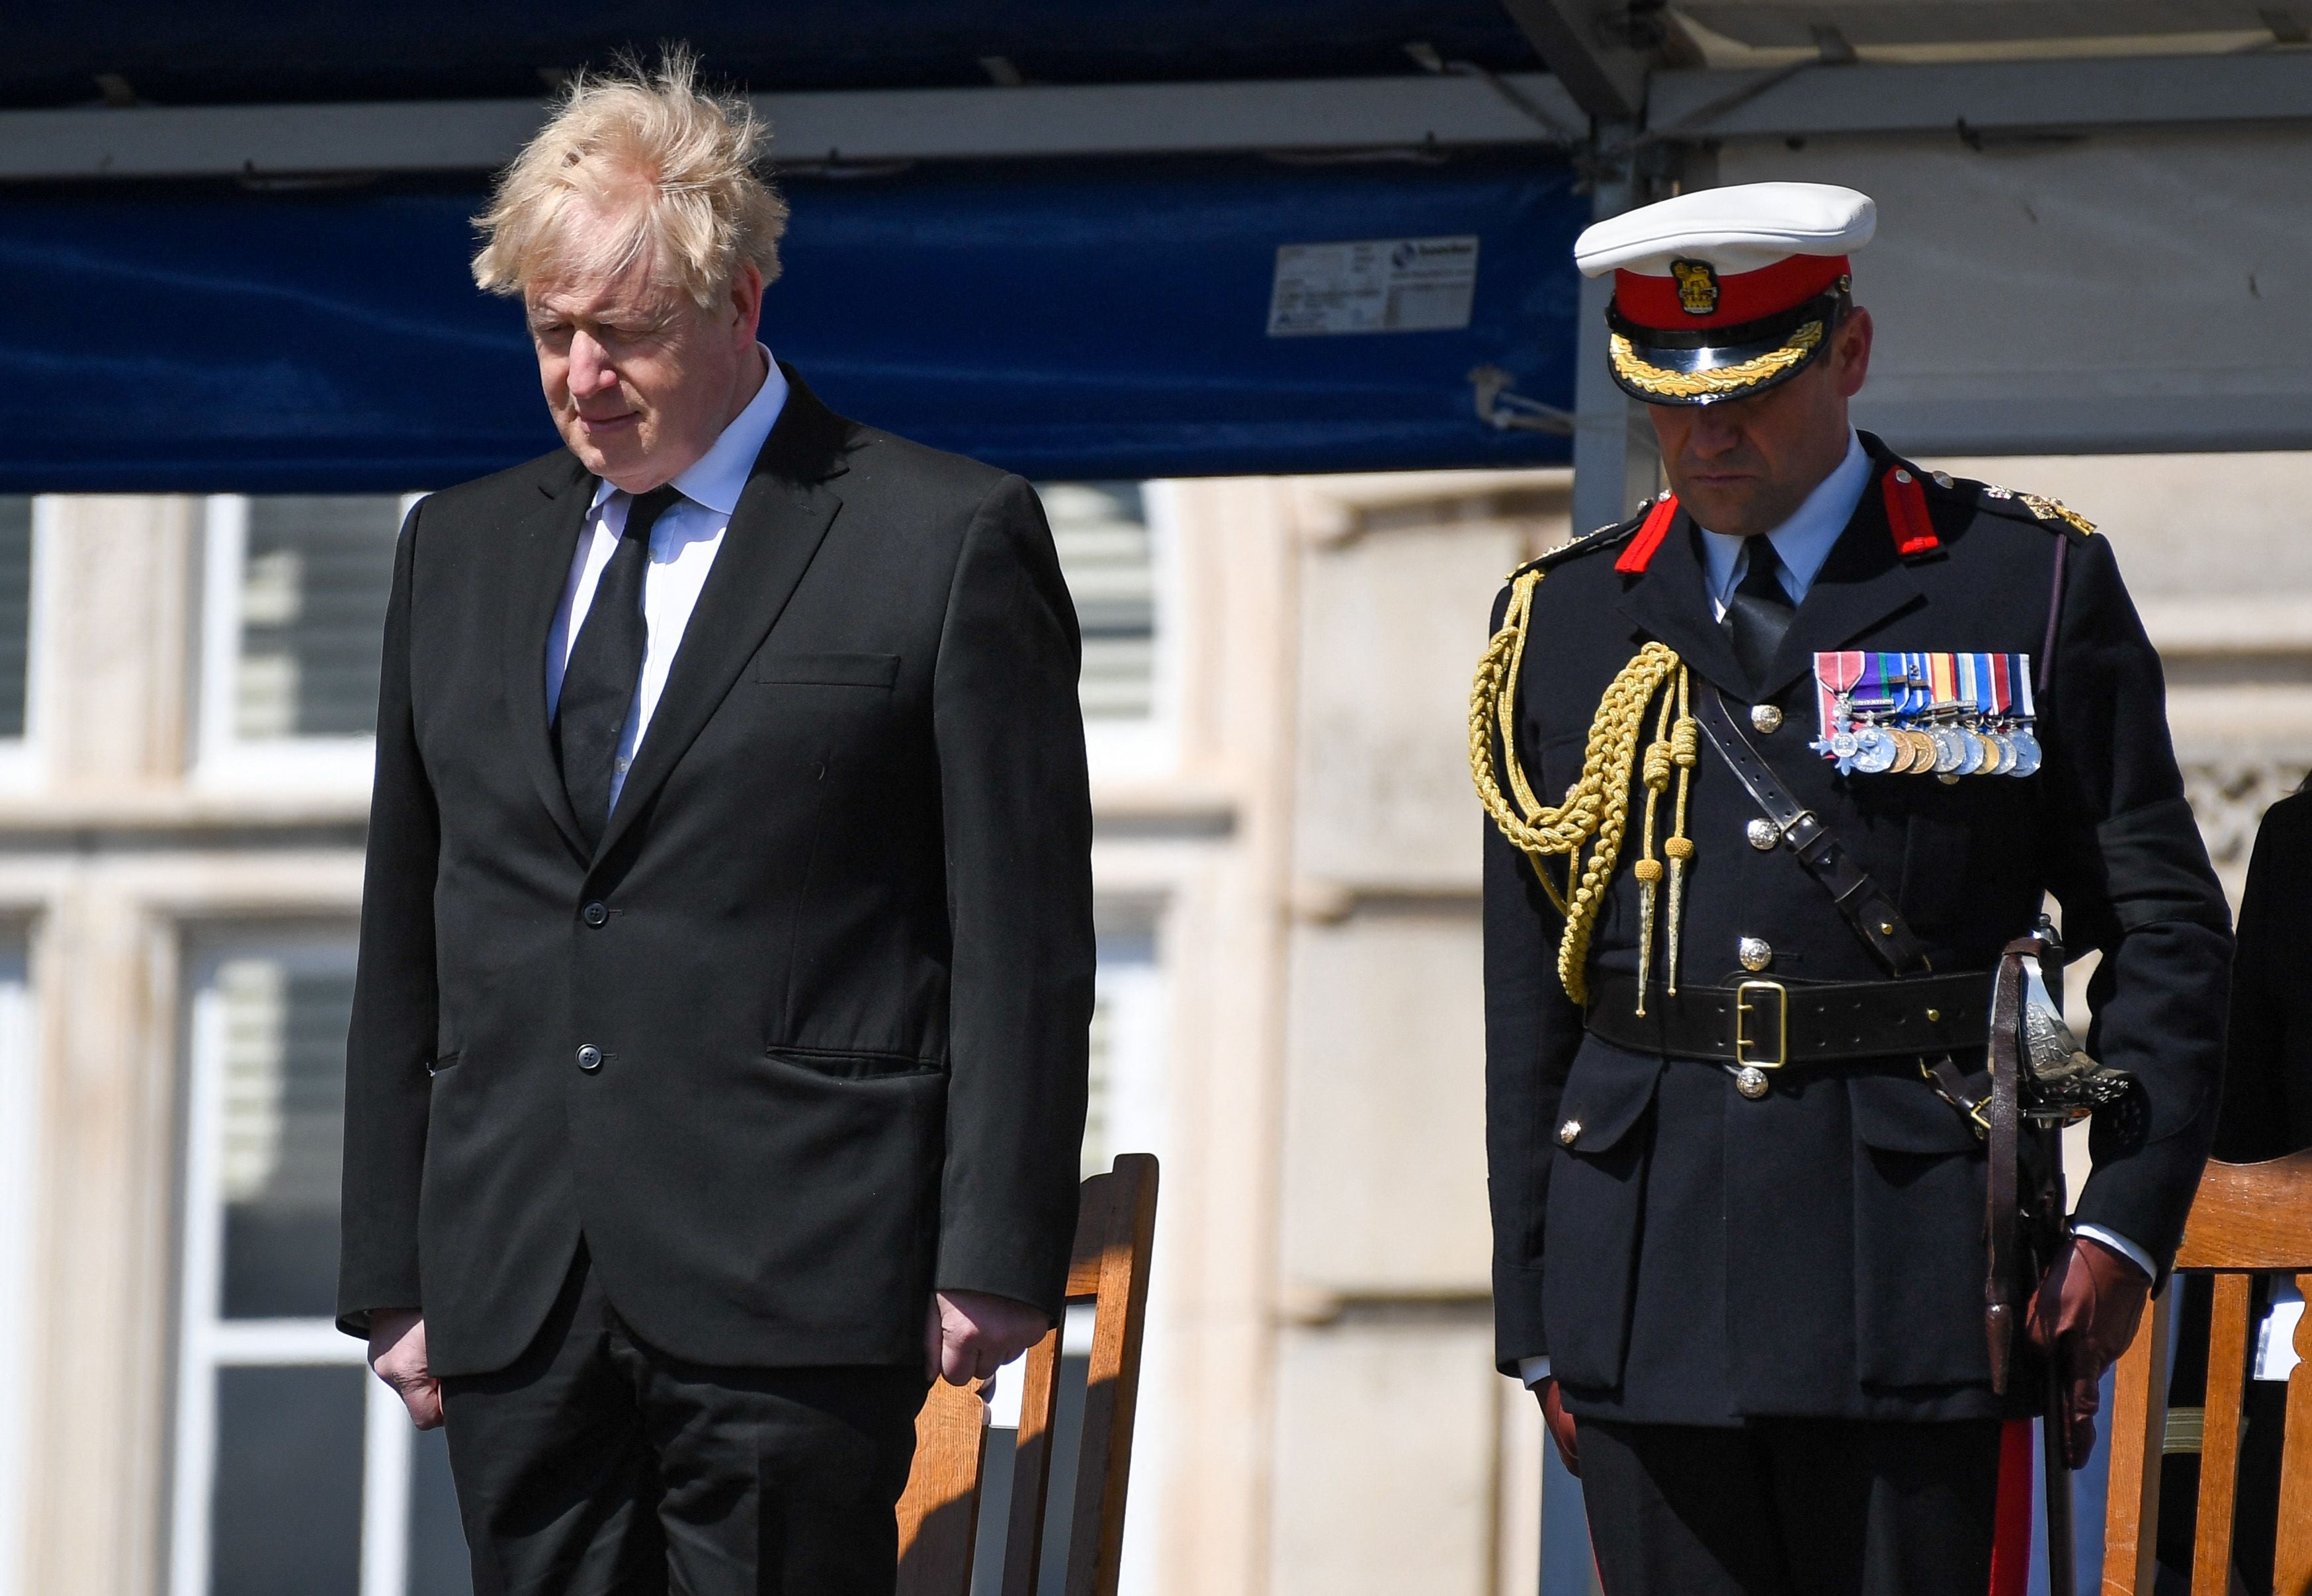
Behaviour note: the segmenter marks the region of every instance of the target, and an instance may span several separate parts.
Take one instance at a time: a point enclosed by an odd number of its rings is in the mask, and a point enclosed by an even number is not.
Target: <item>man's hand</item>
[[[1563,1408],[1556,1380],[1546,1376],[1532,1388],[1541,1406],[1546,1426],[1563,1462],[1568,1472],[1578,1478],[1581,1473],[1575,1418]]]
[[[926,1375],[960,1386],[987,1377],[1041,1339],[1052,1324],[1042,1310],[1004,1296],[969,1291],[938,1292],[929,1304],[925,1334]]]
[[[2117,1252],[2087,1237],[2073,1237],[2060,1254],[2034,1294],[2026,1320],[2027,1337],[2040,1356],[2053,1359],[2067,1388],[2066,1460],[2071,1469],[2083,1468],[2094,1446],[2101,1375],[2131,1344],[2148,1297],[2150,1283],[2136,1266]]]
[[[380,1311],[372,1314],[368,1361],[375,1374],[400,1396],[417,1430],[431,1430],[443,1424],[443,1412],[439,1382],[429,1372],[424,1321],[418,1309]]]

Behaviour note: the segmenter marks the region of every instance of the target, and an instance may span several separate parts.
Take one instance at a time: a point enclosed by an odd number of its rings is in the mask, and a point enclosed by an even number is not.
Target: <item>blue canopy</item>
[[[605,60],[620,48],[651,52],[663,39],[685,39],[701,50],[708,71],[754,90],[985,84],[985,59],[1001,57],[1030,80],[1065,83],[1368,75],[1414,71],[1404,47],[1414,43],[1502,72],[1537,69],[1535,53],[1498,0],[760,0],[740,6],[716,0],[559,0],[550,7],[521,0],[404,0],[394,5],[316,4],[307,0],[81,0],[81,4],[13,5],[0,63],[0,105],[70,105],[96,99],[98,74],[158,104],[539,96],[543,74]]]
[[[1589,212],[1562,161],[1527,154],[1318,167],[1239,160],[924,166],[882,178],[793,180],[786,275],[766,299],[766,337],[838,411],[1038,477],[1111,477],[1556,463],[1570,458],[1563,438],[1490,428],[1476,415],[1468,372],[1484,363],[1508,370],[1522,395],[1571,406],[1577,293],[1569,246]],[[0,349],[13,379],[0,399],[0,492],[390,491],[438,487],[554,448],[518,308],[473,290],[466,266],[481,193],[381,183],[348,189],[251,193],[226,187],[48,190],[0,204]],[[1432,330],[1271,334],[1281,247],[1473,239],[1476,283],[1460,327],[1449,304]]]

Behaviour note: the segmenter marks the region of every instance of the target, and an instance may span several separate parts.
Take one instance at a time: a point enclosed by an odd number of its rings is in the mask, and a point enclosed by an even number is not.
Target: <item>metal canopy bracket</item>
[[[1593,0],[1502,0],[1503,6],[1572,97],[1590,117],[1605,120],[1627,121],[1639,119],[1646,106],[1649,59],[1625,43],[1605,39]]]

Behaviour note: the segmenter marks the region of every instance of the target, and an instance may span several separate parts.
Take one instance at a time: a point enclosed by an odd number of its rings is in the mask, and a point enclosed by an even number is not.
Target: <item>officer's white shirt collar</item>
[[[762,388],[699,460],[671,481],[681,496],[652,526],[643,599],[648,631],[643,669],[617,754],[611,786],[613,807],[665,686],[672,664],[751,471],[789,397],[789,385],[768,348],[758,344],[767,371]],[[566,666],[603,571],[623,535],[632,500],[606,479],[600,484],[584,521],[549,636],[545,665],[548,718],[556,712]]]
[[[1818,484],[1787,520],[1766,534],[1783,566],[1782,583],[1794,606],[1802,601],[1839,537],[1852,517],[1869,484],[1871,461],[1858,435],[1850,431],[1849,448],[1840,464]],[[1747,569],[1747,538],[1702,529],[1706,583],[1716,616],[1722,618],[1732,594]]]
[[[766,375],[760,389],[700,459],[672,480],[672,484],[687,501],[715,511],[725,519],[734,512],[755,462],[784,408],[790,386],[766,344],[757,344],[766,363]],[[620,490],[607,478],[600,481],[592,503],[598,508]],[[614,533],[623,529],[623,516]]]

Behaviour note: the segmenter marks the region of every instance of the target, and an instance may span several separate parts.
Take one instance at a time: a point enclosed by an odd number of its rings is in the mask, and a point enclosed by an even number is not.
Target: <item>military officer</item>
[[[1499,1364],[1535,1387],[1559,1450],[1581,1476],[1604,1588],[1611,1592],[1984,1592],[1992,1554],[2002,1421],[2028,1409],[1986,1304],[1986,1060],[1993,967],[2054,899],[2071,955],[2099,950],[2087,1051],[2132,1077],[2130,1113],[2097,1114],[2071,1228],[2021,1284],[2016,1356],[2061,1356],[2074,1466],[2092,1439],[2096,1378],[2130,1339],[2149,1286],[2168,1266],[2209,1142],[2231,941],[2227,908],[2185,798],[2165,720],[2161,673],[2105,540],[2054,501],[1923,469],[1848,421],[1870,368],[1873,323],[1853,299],[1852,257],[1871,237],[1873,202],[1843,188],[1770,183],[1691,193],[1597,224],[1576,245],[1584,273],[1615,273],[1608,355],[1618,384],[1651,407],[1670,490],[1626,522],[1574,540],[1512,574],[1472,701],[1472,760],[1490,816],[1484,853],[1488,1136]]]

